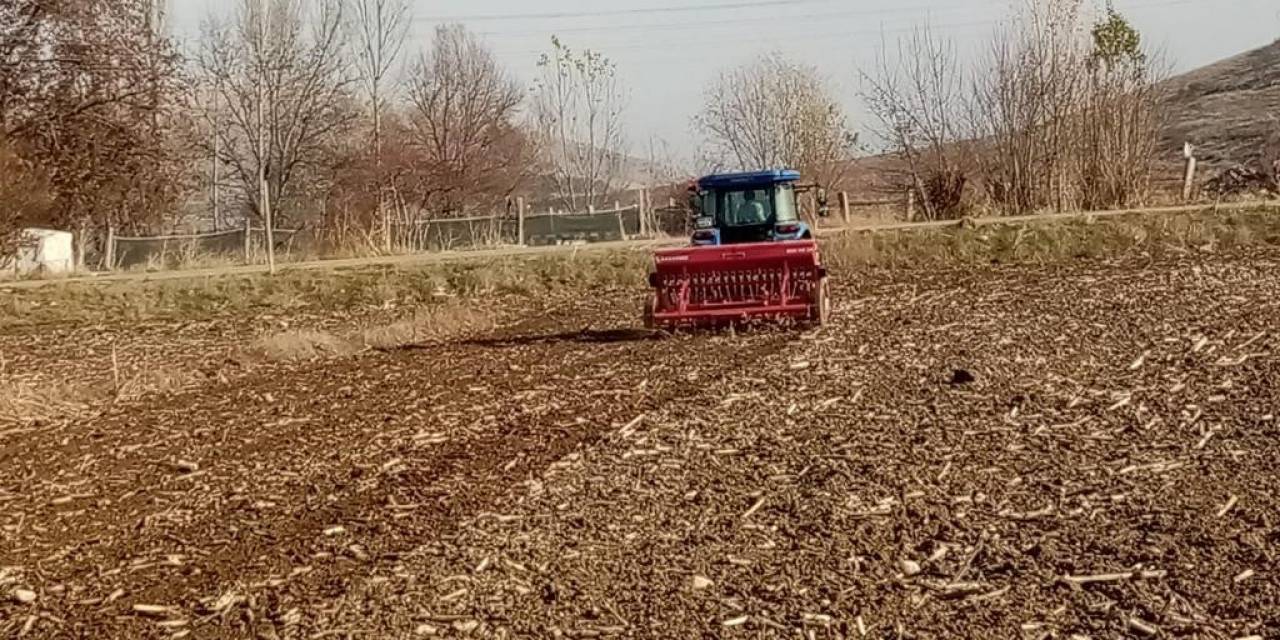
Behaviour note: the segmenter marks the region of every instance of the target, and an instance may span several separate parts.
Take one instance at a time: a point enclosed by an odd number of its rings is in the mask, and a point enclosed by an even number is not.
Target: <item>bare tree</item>
[[[619,186],[625,153],[623,122],[625,96],[618,79],[615,64],[601,53],[589,50],[574,52],[553,36],[551,51],[542,55],[538,63],[542,72],[533,89],[533,116],[542,147],[558,196],[565,206],[575,210],[600,204]]]
[[[41,49],[50,37],[51,2],[47,0],[13,0],[0,4],[0,133],[15,134],[21,128],[28,126],[38,109],[34,103],[38,97],[40,84],[46,70],[40,65]]]
[[[516,119],[524,97],[520,85],[498,65],[492,53],[475,36],[459,25],[446,25],[437,28],[431,49],[421,55],[412,72],[408,85],[412,108],[408,116],[413,144],[421,155],[416,188],[420,206],[436,215],[449,215],[477,207],[490,207],[509,196],[527,175],[532,160],[529,139],[517,128]]]
[[[1142,47],[1140,35],[1113,8],[1090,27],[1080,0],[1054,0],[1033,5],[1026,14],[1017,16],[1011,28],[995,36],[987,68],[977,73],[970,113],[988,194],[994,205],[1010,213],[1041,209],[1066,210],[1123,206],[1144,198],[1149,188],[1158,135],[1163,121],[1156,68]]]
[[[17,247],[20,231],[26,226],[46,217],[52,196],[47,182],[37,169],[0,138],[0,265],[4,264],[7,256],[12,256]]]
[[[354,80],[342,41],[343,0],[271,0],[266,17],[256,8],[260,0],[244,0],[231,23],[211,20],[204,34],[196,66],[200,82],[216,94],[223,120],[216,129],[218,154],[240,188],[242,204],[254,215],[262,216],[258,173],[265,173],[268,194],[283,219],[297,221],[305,212],[305,201],[325,189],[319,181],[334,160],[328,149],[347,133],[357,114],[351,92]],[[261,127],[256,116],[261,105],[264,115]],[[257,143],[261,134],[266,143],[260,148]]]
[[[1125,207],[1143,201],[1149,194],[1161,131],[1165,124],[1164,96],[1160,86],[1166,72],[1159,60],[1143,48],[1141,34],[1110,5],[1103,19],[1095,23],[1091,30],[1091,48],[1085,62],[1085,80],[1078,117],[1071,118],[1076,128],[1075,173],[1079,204],[1086,209]]]
[[[391,235],[389,215],[387,211],[383,171],[383,117],[388,98],[388,79],[401,55],[410,25],[408,5],[402,0],[354,0],[352,30],[354,34],[356,64],[360,73],[362,90],[369,105],[372,122],[372,153],[374,165],[374,185],[377,198],[378,217],[384,227],[384,242],[390,249]]]
[[[864,100],[880,124],[879,135],[888,145],[890,153],[896,156],[902,167],[888,170],[895,188],[911,188],[922,205],[927,219],[954,217],[962,212],[965,189],[968,179],[964,166],[963,123],[964,78],[953,44],[936,37],[926,24],[898,42],[894,59],[883,53],[878,57],[875,73],[862,73]]]
[[[158,88],[172,75],[175,58],[169,43],[151,34],[151,4],[146,0],[80,0],[76,2],[53,0],[8,0],[0,5],[0,132],[14,137],[55,120],[68,120],[94,110],[124,104],[154,108]]]
[[[693,171],[684,165],[666,140],[655,136],[651,136],[648,145],[648,150],[645,165],[645,176],[650,186],[663,185],[673,185],[686,180]]]
[[[1067,174],[1067,117],[1076,100],[1086,51],[1080,32],[1080,0],[1056,0],[1031,6],[1028,13],[994,36],[987,68],[978,73],[971,108],[971,121],[975,137],[981,140],[983,172],[991,199],[999,206],[1011,211],[1023,212],[1048,207],[1061,211],[1073,205],[1064,200]]]
[[[0,5],[0,139],[17,160],[9,166],[23,166],[27,175],[38,176],[51,198],[36,218],[23,214],[30,223],[71,229],[79,233],[78,257],[83,259],[91,231],[113,225],[147,224],[169,215],[183,183],[175,173],[175,149],[169,132],[162,125],[171,109],[176,77],[176,57],[169,42],[153,32],[151,4],[143,0],[80,0],[72,3],[47,0],[16,0]],[[31,212],[31,207],[7,207],[6,215],[19,208]]]
[[[740,68],[725,72],[707,92],[705,106],[695,122],[715,156],[710,164],[719,168],[753,169],[784,166],[797,169],[829,188],[837,188],[845,173],[857,137],[848,128],[846,116],[815,68],[794,63],[775,53]]]

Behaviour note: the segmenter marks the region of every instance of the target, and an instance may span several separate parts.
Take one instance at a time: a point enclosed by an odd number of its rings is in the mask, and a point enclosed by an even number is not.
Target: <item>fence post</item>
[[[646,222],[644,212],[645,191],[641,186],[636,189],[636,206],[638,217],[638,229],[640,237],[647,237]]]
[[[850,222],[850,200],[847,192],[841,191],[838,195],[839,204],[841,208],[842,221],[845,226],[848,226]]]
[[[906,209],[906,222],[915,222],[916,204],[916,193],[914,189],[908,189]]]
[[[646,229],[651,236],[656,236],[657,229],[655,209],[653,203],[653,195],[647,187],[645,190],[645,206],[644,217],[646,221]]]
[[[520,246],[526,246],[525,235],[525,208],[526,204],[523,196],[517,198],[517,206],[518,228],[517,244]]]
[[[104,269],[107,271],[113,271],[116,265],[115,256],[116,249],[115,230],[113,225],[108,225],[107,232],[107,236],[105,248]]]
[[[252,228],[251,219],[246,215],[244,222],[244,260],[245,264],[252,264]]]
[[[653,203],[653,193],[646,187],[645,194],[645,210],[646,228],[652,236],[657,236],[657,223],[656,210]]]
[[[621,209],[620,201],[615,199],[613,209],[617,214],[622,241],[628,238],[627,237],[624,220]]]
[[[77,232],[73,236],[73,258],[74,268],[76,272],[81,272],[85,270],[86,260],[86,250],[88,242],[87,235],[87,223],[82,222]]]
[[[393,244],[393,238],[391,224],[391,215],[389,209],[386,208],[382,200],[381,190],[379,188],[379,207],[381,214],[383,225],[384,239],[384,250],[387,255],[392,254]]]
[[[1183,203],[1190,202],[1193,194],[1195,175],[1197,167],[1197,160],[1194,153],[1194,147],[1188,142],[1184,144],[1184,156],[1186,160],[1186,167],[1185,171],[1182,197]]]

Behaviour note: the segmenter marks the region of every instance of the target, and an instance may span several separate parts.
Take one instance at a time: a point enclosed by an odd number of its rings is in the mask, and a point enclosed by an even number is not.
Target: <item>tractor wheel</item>
[[[813,326],[821,326],[829,322],[831,314],[831,303],[827,278],[824,278],[819,281],[815,302],[811,305],[810,314],[810,321]]]

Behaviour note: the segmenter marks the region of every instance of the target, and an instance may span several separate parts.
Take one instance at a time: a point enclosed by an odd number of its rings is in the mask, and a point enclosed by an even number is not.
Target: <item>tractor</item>
[[[717,327],[756,319],[793,320],[812,326],[823,324],[831,314],[826,271],[822,264],[812,228],[801,219],[797,194],[816,187],[799,185],[800,174],[792,169],[709,175],[691,184],[690,195],[694,224],[690,246],[656,251],[649,281],[653,291],[645,303],[644,320],[647,327],[664,329]],[[825,198],[818,189],[819,215],[826,210]]]

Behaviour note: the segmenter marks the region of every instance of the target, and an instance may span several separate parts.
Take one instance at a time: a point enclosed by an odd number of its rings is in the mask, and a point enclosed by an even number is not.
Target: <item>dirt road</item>
[[[1280,253],[1266,251],[1179,259],[925,272],[838,274],[836,324],[814,333],[761,332],[657,338],[635,330],[635,299],[606,294],[476,339],[321,363],[281,365],[181,395],[145,398],[112,407],[101,416],[0,433],[0,636],[113,638],[688,637],[1271,637],[1280,632],[1280,478],[1273,470],[1279,447]]]

